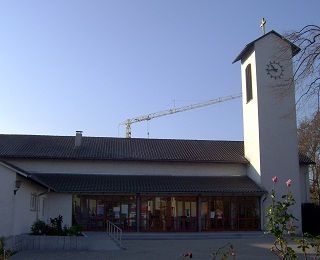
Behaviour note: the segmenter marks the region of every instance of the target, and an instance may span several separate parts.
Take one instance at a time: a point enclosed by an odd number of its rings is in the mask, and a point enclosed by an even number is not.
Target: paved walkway
[[[88,250],[91,251],[108,251],[121,250],[119,246],[108,236],[106,232],[84,232],[85,236],[89,237],[88,238]]]
[[[87,232],[86,234],[90,239],[89,246],[89,250],[85,251],[21,251],[10,259],[19,260],[40,259],[51,260],[62,259],[71,260],[75,259],[79,260],[86,259],[103,260],[101,259],[120,260],[169,260],[182,259],[180,255],[184,253],[191,252],[195,260],[211,259],[210,254],[217,251],[221,247],[229,243],[233,245],[237,255],[236,260],[260,259],[258,260],[277,259],[269,250],[271,248],[273,240],[271,236],[264,236],[262,232],[230,233],[209,233],[205,232],[197,233],[125,233],[123,236],[123,243],[127,250],[122,250],[111,240],[105,236],[105,233],[95,233]],[[302,255],[298,258],[302,258]]]

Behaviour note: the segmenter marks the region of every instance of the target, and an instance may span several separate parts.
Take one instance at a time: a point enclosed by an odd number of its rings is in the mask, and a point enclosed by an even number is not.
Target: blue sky
[[[74,135],[76,130],[82,130],[86,136],[98,136],[125,137],[125,127],[117,125],[129,118],[144,115],[174,106],[179,107],[239,93],[241,92],[240,63],[231,64],[244,46],[262,35],[260,25],[262,16],[267,20],[266,31],[275,30],[282,34],[291,29],[299,29],[308,24],[320,24],[320,0],[299,1],[293,0],[278,1],[242,0],[207,1],[175,0],[116,0],[112,1],[54,0],[49,1],[31,0],[5,0],[0,2],[0,118],[0,134]],[[230,140],[243,140],[241,99],[231,101],[138,123],[132,125],[132,137],[148,138],[148,131],[151,138]]]

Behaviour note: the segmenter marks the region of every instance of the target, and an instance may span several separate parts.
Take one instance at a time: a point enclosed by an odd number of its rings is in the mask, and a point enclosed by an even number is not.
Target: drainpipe
[[[260,217],[261,230],[264,230],[265,216],[265,208],[264,203],[265,201],[268,197],[268,193],[265,193],[267,194],[263,194],[261,197],[260,204],[260,215],[261,215]]]
[[[11,228],[12,232],[11,233],[12,237],[14,237],[15,221],[16,217],[16,197],[17,196],[13,195],[13,199],[12,212],[13,219],[10,221],[12,221],[11,224]]]

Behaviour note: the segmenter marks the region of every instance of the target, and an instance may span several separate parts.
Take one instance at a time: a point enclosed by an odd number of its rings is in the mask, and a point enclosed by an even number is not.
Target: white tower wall
[[[250,160],[250,165],[248,169],[248,176],[268,191],[268,196],[263,205],[263,214],[265,214],[266,207],[271,204],[270,194],[273,188],[272,177],[277,176],[278,182],[275,187],[278,198],[287,193],[288,189],[285,183],[288,179],[292,179],[292,185],[290,189],[297,203],[293,208],[293,214],[301,221],[301,200],[297,133],[297,129],[295,107],[295,96],[294,85],[288,83],[293,77],[293,71],[291,45],[276,34],[271,32],[255,41],[252,46],[251,51],[247,56],[242,57],[242,84],[245,155]],[[271,78],[267,70],[267,65],[271,62],[276,62],[283,66],[283,74],[280,79]],[[247,103],[246,74],[245,70],[248,64],[251,64],[252,76],[252,99]],[[291,89],[284,94],[284,89]],[[301,226],[297,223],[299,225],[298,232],[301,232]]]

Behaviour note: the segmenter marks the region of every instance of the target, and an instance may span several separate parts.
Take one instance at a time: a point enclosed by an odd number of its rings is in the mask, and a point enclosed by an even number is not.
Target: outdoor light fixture
[[[15,186],[14,195],[16,195],[16,193],[21,186],[22,181],[18,180],[15,181]]]

